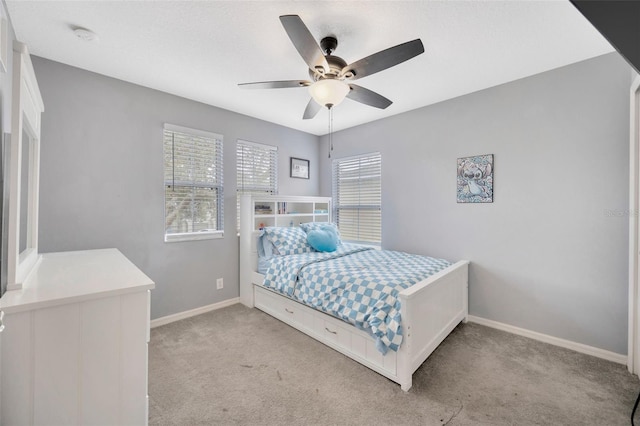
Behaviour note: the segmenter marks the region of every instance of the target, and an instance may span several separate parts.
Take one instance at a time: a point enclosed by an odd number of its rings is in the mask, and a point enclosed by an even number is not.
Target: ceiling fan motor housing
[[[342,70],[347,66],[346,61],[339,57],[331,54],[337,48],[338,42],[336,38],[329,36],[331,37],[326,37],[321,40],[320,45],[325,55],[326,60],[329,65],[329,71],[327,72],[323,69],[309,69],[309,76],[315,81],[323,79],[344,79],[344,77],[350,78],[355,74],[351,73],[350,75],[341,75]]]
[[[329,55],[337,49],[338,43],[337,39],[335,37],[329,36],[328,37],[324,37],[320,42],[320,46],[323,52],[327,55]]]

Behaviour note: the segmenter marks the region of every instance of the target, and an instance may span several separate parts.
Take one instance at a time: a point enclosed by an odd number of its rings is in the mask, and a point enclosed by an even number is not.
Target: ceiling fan
[[[310,119],[316,116],[323,105],[330,109],[342,101],[345,97],[358,102],[385,110],[393,102],[379,94],[351,82],[399,64],[412,58],[424,52],[424,46],[419,38],[381,51],[349,64],[341,58],[332,54],[336,50],[338,43],[337,39],[331,36],[325,37],[318,44],[302,20],[298,15],[285,15],[280,17],[280,21],[292,42],[308,66],[311,80],[294,80],[245,83],[239,84],[240,88],[257,89],[308,87],[312,97],[309,102],[304,112],[303,119]]]

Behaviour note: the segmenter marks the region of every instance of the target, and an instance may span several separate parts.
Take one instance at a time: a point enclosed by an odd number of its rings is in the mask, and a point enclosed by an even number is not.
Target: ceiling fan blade
[[[245,89],[266,89],[287,88],[302,87],[306,87],[312,84],[312,82],[304,80],[289,80],[285,81],[272,81],[262,82],[244,83],[238,84],[239,87]]]
[[[392,104],[392,101],[377,93],[363,87],[354,84],[350,84],[350,91],[346,96],[350,99],[371,106],[382,109],[386,108]]]
[[[310,69],[317,70],[322,73],[330,71],[329,65],[320,47],[304,23],[298,15],[284,15],[279,17],[282,24],[289,37],[299,53],[308,65]]]
[[[359,60],[343,68],[340,74],[345,76],[351,80],[355,80],[378,72],[397,65],[414,57],[424,52],[424,47],[420,39],[416,39],[381,51]],[[355,75],[349,78],[347,74],[351,72]]]
[[[304,112],[303,119],[311,119],[315,117],[322,107],[312,98],[311,98]]]

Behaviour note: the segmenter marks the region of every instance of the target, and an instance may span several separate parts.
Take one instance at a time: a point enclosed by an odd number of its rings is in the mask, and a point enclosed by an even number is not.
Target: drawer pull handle
[[[4,312],[2,311],[0,311],[0,332],[2,332],[4,330],[5,326],[3,322],[4,318]]]
[[[293,312],[295,311],[292,311],[287,308],[285,308],[285,311],[291,314],[295,313]]]
[[[337,331],[333,331],[331,330],[326,327],[325,326],[325,330],[330,333],[335,334],[337,334]]]

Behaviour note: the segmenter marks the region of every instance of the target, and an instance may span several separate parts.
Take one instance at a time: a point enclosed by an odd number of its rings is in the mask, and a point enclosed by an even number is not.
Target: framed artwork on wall
[[[290,157],[290,177],[295,178],[309,179],[309,160],[302,159]]]
[[[457,203],[493,203],[493,154],[459,158],[457,160]]]

